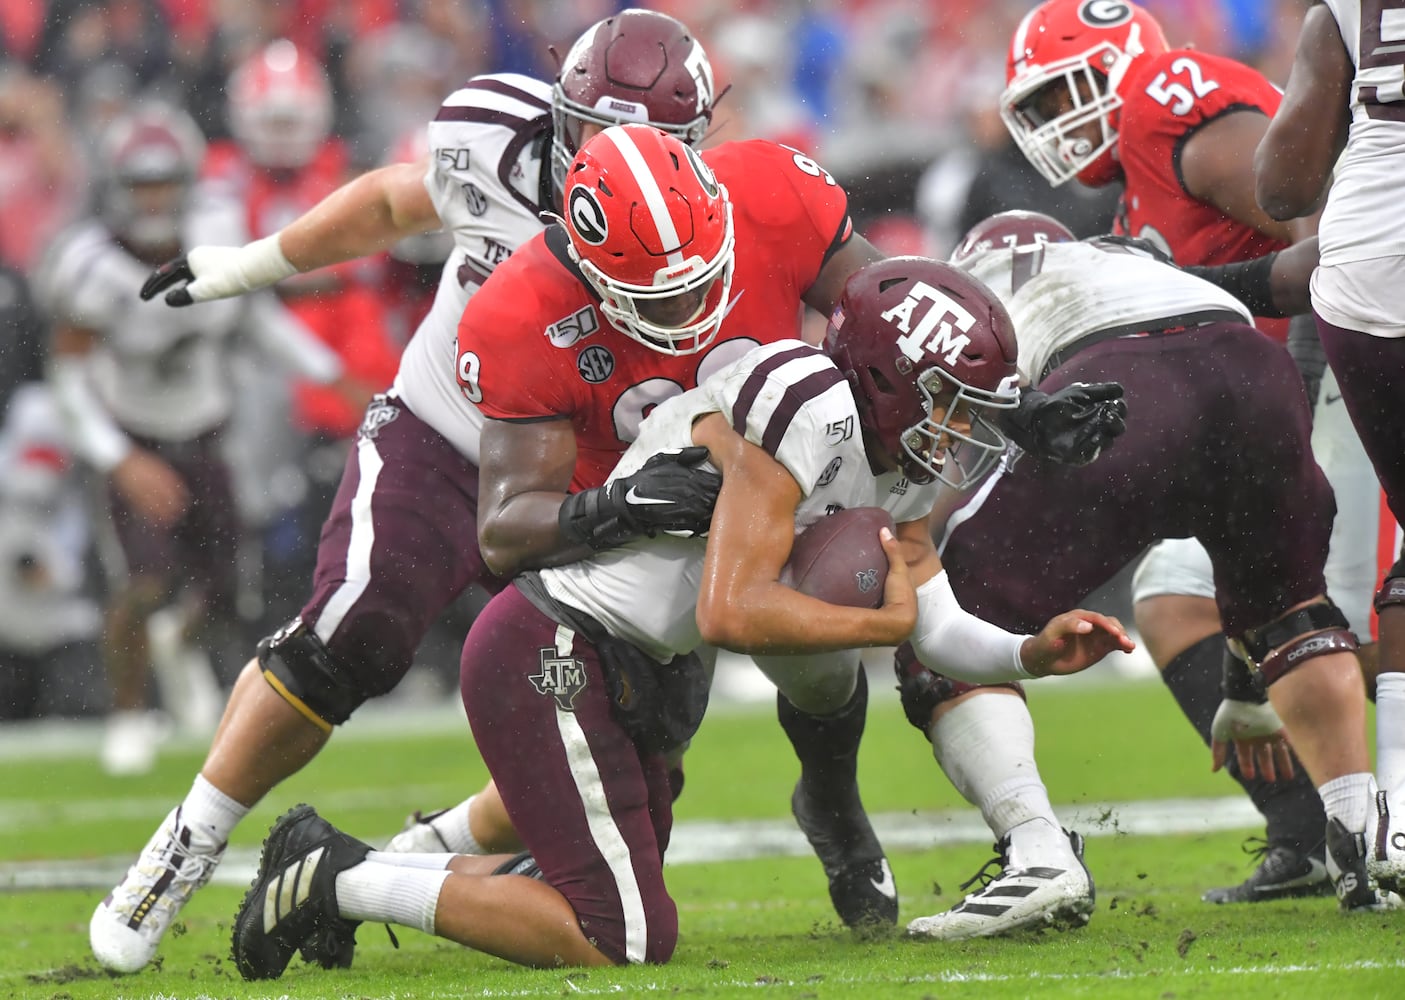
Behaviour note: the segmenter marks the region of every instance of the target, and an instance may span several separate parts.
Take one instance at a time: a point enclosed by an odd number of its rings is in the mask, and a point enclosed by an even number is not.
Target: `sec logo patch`
[[[577,358],[578,372],[587,383],[597,384],[606,381],[614,371],[615,361],[611,352],[601,345],[593,345],[580,352]]]

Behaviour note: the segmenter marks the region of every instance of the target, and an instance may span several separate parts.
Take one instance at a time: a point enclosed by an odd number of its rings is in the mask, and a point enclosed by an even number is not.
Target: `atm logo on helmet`
[[[921,360],[925,353],[941,355],[948,365],[954,365],[972,340],[967,334],[977,320],[959,303],[943,292],[918,280],[903,301],[881,314],[881,318],[894,324],[903,334],[896,342],[905,356],[915,362]]]

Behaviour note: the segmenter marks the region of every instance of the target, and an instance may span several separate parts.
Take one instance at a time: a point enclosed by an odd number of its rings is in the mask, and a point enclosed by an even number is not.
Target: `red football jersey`
[[[1282,95],[1256,71],[1236,61],[1196,51],[1174,50],[1136,63],[1125,81],[1117,150],[1126,181],[1116,232],[1150,239],[1170,250],[1178,263],[1204,265],[1227,263],[1255,258],[1285,246],[1186,192],[1180,172],[1180,149],[1192,132],[1226,113],[1254,109],[1272,118]]]
[[[573,422],[578,451],[572,489],[601,486],[653,406],[688,389],[756,345],[800,336],[801,298],[830,256],[852,233],[845,191],[807,156],[771,142],[754,140],[722,144],[701,154],[732,200],[736,252],[731,298],[721,330],[707,350],[688,356],[670,356],[653,350],[618,331],[602,317],[595,297],[566,257],[566,233],[556,226],[532,238],[500,266],[469,301],[459,325],[458,381],[464,394],[490,418],[529,421],[567,417]]]

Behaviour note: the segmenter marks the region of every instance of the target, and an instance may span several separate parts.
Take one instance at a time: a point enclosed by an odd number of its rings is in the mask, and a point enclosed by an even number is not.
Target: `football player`
[[[449,97],[432,126],[429,174],[390,166],[346,187],[280,233],[240,248],[203,246],[157,270],[143,291],[175,305],[234,294],[448,221],[457,237],[435,306],[405,351],[395,386],[368,410],[322,537],[312,595],[300,616],[265,642],[238,682],[204,767],[184,802],[170,813],[122,884],[96,909],[89,931],[94,950],[107,967],[128,972],[146,964],[174,914],[212,872],[231,829],[266,792],[313,757],[357,705],[396,686],[433,617],[474,580],[495,589],[522,566],[566,559],[637,533],[706,522],[716,481],[674,461],[639,470],[633,489],[605,498],[600,484],[647,409],[757,343],[796,335],[802,302],[827,315],[849,274],[879,253],[852,229],[843,190],[812,159],[770,143],[733,144],[714,150],[721,182],[737,188],[730,199],[680,140],[700,141],[711,113],[712,77],[701,48],[676,20],[635,10],[596,24],[572,47],[554,87],[511,75],[485,78]],[[596,237],[583,205],[562,204],[553,177],[565,178],[559,154],[619,117],[656,121],[674,132],[659,152],[685,216],[675,234],[691,240],[690,256],[670,274],[697,302],[698,316],[672,315],[677,298],[643,314],[656,325],[696,328],[677,342],[623,338],[610,288],[599,306],[557,236],[540,236],[540,212],[557,210]],[[846,902],[846,920],[896,922],[896,898],[886,872],[886,861],[859,802],[850,754],[848,782],[816,782],[818,805],[807,826]],[[516,283],[504,332],[560,352],[576,391],[522,365],[499,366],[480,384],[480,370],[509,351],[510,338],[492,344],[501,297],[464,312],[471,293],[497,267],[548,276]],[[866,691],[860,688],[843,716],[843,739],[829,716],[789,711],[784,718],[791,741],[831,752],[814,729],[857,746]],[[546,394],[566,409],[490,421],[476,404],[487,390],[504,393],[503,417],[519,396]],[[309,952],[322,964],[349,963],[354,941],[335,936]],[[627,227],[643,203],[624,208],[618,225]],[[706,251],[707,278],[687,270]],[[657,148],[661,132],[639,131]],[[454,348],[463,312],[464,343]]]
[[[447,97],[429,128],[430,153],[418,163],[385,166],[351,181],[281,230],[240,247],[210,238],[155,270],[141,294],[181,308],[247,293],[306,271],[384,250],[408,236],[444,228],[453,232],[455,248],[445,263],[435,304],[406,346],[393,387],[367,410],[322,538],[310,601],[302,614],[246,666],[235,686],[210,751],[186,798],[168,814],[123,880],[96,909],[89,927],[93,954],[111,971],[134,972],[150,962],[176,914],[213,873],[233,828],[266,793],[313,758],[338,724],[362,701],[392,689],[409,669],[416,648],[434,618],[472,583],[501,586],[482,564],[470,529],[477,519],[478,417],[454,380],[457,326],[466,302],[493,270],[543,227],[539,213],[560,210],[559,179],[584,136],[619,120],[649,121],[690,142],[700,141],[708,127],[715,93],[704,50],[677,20],[652,12],[628,11],[593,25],[572,48],[554,85],[511,73],[476,77]],[[334,941],[309,955],[324,964],[349,962],[348,943]],[[154,309],[173,323],[186,323],[185,313]]]
[[[174,659],[198,654],[184,647],[199,634],[206,639],[234,625],[236,510],[221,447],[221,432],[235,405],[226,365],[235,334],[249,335],[293,370],[357,396],[338,359],[269,294],[209,305],[181,314],[138,298],[137,282],[150,268],[194,243],[229,238],[232,221],[224,211],[190,197],[206,144],[193,120],[181,110],[152,104],[119,118],[104,132],[96,214],[65,231],[50,247],[36,280],[36,294],[53,322],[50,379],[78,455],[105,478],[111,515],[124,565],[113,569],[118,583],[105,608],[104,653],[114,699],[100,760],[110,774],[146,773],[154,764],[159,726],[144,708],[155,648],[149,648],[148,628],[154,615],[169,605],[179,607]],[[207,663],[202,667],[209,688],[215,685]]]
[[[1283,728],[1317,789],[1329,820],[1327,864],[1345,910],[1390,908],[1399,900],[1369,882],[1359,841],[1370,843],[1376,831],[1355,639],[1325,593],[1323,570],[1330,531],[1331,492],[1309,449],[1309,410],[1291,358],[1253,328],[1247,308],[1224,290],[1120,243],[1078,243],[1058,221],[1032,213],[1007,213],[984,222],[957,248],[961,264],[1006,304],[1019,332],[1019,367],[1045,391],[1078,379],[1115,379],[1125,387],[1130,416],[1126,435],[1094,465],[1080,470],[1025,456],[1006,462],[970,500],[947,516],[940,550],[962,605],[996,624],[1015,629],[1101,586],[1158,537],[1197,537],[1207,546],[1215,569],[1216,598],[1236,655],[1252,664],[1271,705],[1250,708],[1271,732]],[[938,760],[1000,835],[1002,820],[1049,801],[1033,780],[1032,729],[1020,700],[934,676],[904,648],[896,658],[904,704],[911,721],[928,736]],[[1022,919],[1043,922],[1027,900],[1052,894],[1060,861],[1019,846],[1002,845],[1003,875],[952,910],[912,922],[911,932],[947,939],[1002,932]],[[1244,772],[1293,769],[1286,744],[1241,741],[1235,746]],[[1238,373],[1253,370],[1265,391],[1245,392]],[[1259,701],[1252,687],[1225,697]]]
[[[1397,293],[1405,276],[1405,242],[1395,225],[1405,154],[1405,108],[1399,86],[1405,54],[1399,45],[1383,44],[1402,15],[1397,6],[1373,0],[1331,0],[1308,10],[1282,106],[1255,153],[1256,192],[1260,205],[1277,220],[1315,212],[1327,194],[1320,225],[1321,260],[1311,282],[1312,305],[1320,338],[1347,410],[1367,452],[1397,523],[1405,519],[1405,425],[1393,417],[1405,377],[1405,310]],[[1390,830],[1389,804],[1405,795],[1405,560],[1390,566],[1374,603],[1379,616],[1379,672],[1376,678],[1378,824]],[[1367,840],[1369,871],[1382,885],[1398,889],[1405,874],[1405,838],[1401,837],[1398,831]]]
[[[621,487],[666,451],[702,460],[722,478],[708,537],[632,537],[574,563],[522,573],[477,618],[463,647],[462,694],[475,736],[531,858],[375,853],[302,805],[280,819],[268,837],[257,877],[236,918],[232,954],[245,979],[276,979],[299,948],[325,925],[373,920],[401,923],[506,959],[538,967],[667,962],[677,942],[679,918],[662,873],[672,818],[665,752],[697,728],[703,707],[676,690],[679,676],[706,674],[701,659],[718,646],[750,653],[795,705],[842,703],[861,682],[858,648],[907,640],[922,662],[974,679],[997,680],[1075,672],[1132,643],[1115,620],[1083,610],[1058,614],[1035,635],[1012,634],[969,615],[957,605],[933,545],[927,519],[940,482],[959,487],[978,481],[1006,447],[995,414],[1019,405],[1013,327],[997,299],[956,269],[916,256],[873,262],[849,279],[822,351],[793,339],[758,347],[654,407],[608,481]],[[637,128],[611,129],[584,148],[568,181],[568,224],[557,239],[558,269],[574,261],[637,336],[681,350],[710,338],[719,316],[706,287],[726,280],[708,261],[649,251],[677,245],[662,229],[699,213],[651,199],[641,203],[609,160]],[[837,508],[884,506],[899,526],[879,533],[889,562],[883,604],[874,610],[825,604],[777,582],[796,533]],[[623,252],[612,252],[601,214],[576,199],[625,199],[603,217],[634,222]],[[596,518],[589,509],[570,514],[576,529],[619,530],[616,517]],[[601,185],[592,154],[598,149],[610,183]],[[276,889],[302,878],[296,900]],[[482,295],[508,287],[501,270]],[[617,336],[602,340],[625,356]],[[657,685],[652,706],[640,691]]]
[[[1050,183],[1125,184],[1115,232],[1151,241],[1182,265],[1238,265],[1231,290],[1249,304],[1262,329],[1281,340],[1288,336],[1287,321],[1271,318],[1271,304],[1247,296],[1268,253],[1313,235],[1314,221],[1276,222],[1255,203],[1252,168],[1243,150],[1255,147],[1278,108],[1281,94],[1263,75],[1239,62],[1197,50],[1172,48],[1152,14],[1125,0],[1047,0],[1023,18],[1010,42],[1002,115],[1017,143]],[[1152,549],[1139,566],[1133,585],[1138,629],[1170,692],[1208,744],[1216,736],[1207,727],[1218,698],[1224,637],[1207,553],[1194,539],[1174,539]],[[1338,511],[1327,569],[1328,588],[1358,635],[1368,636],[1377,544],[1378,503],[1366,463],[1329,374],[1317,393],[1314,423],[1315,452],[1335,491]],[[1315,792],[1302,776],[1275,782],[1231,769],[1268,821],[1267,844],[1258,867],[1243,884],[1207,891],[1208,902],[1247,902],[1328,890],[1323,863],[1324,820]],[[1321,377],[1322,362],[1310,321],[1293,323],[1289,345],[1312,385]],[[1221,725],[1250,726],[1252,720],[1224,715]]]

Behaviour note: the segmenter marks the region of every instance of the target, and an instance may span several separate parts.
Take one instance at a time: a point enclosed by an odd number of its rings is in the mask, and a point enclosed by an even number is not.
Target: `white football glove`
[[[277,233],[239,247],[213,246],[197,246],[185,254],[157,267],[142,286],[141,298],[148,301],[166,289],[165,303],[178,307],[211,300],[232,297],[271,285],[299,272],[281,251]]]

